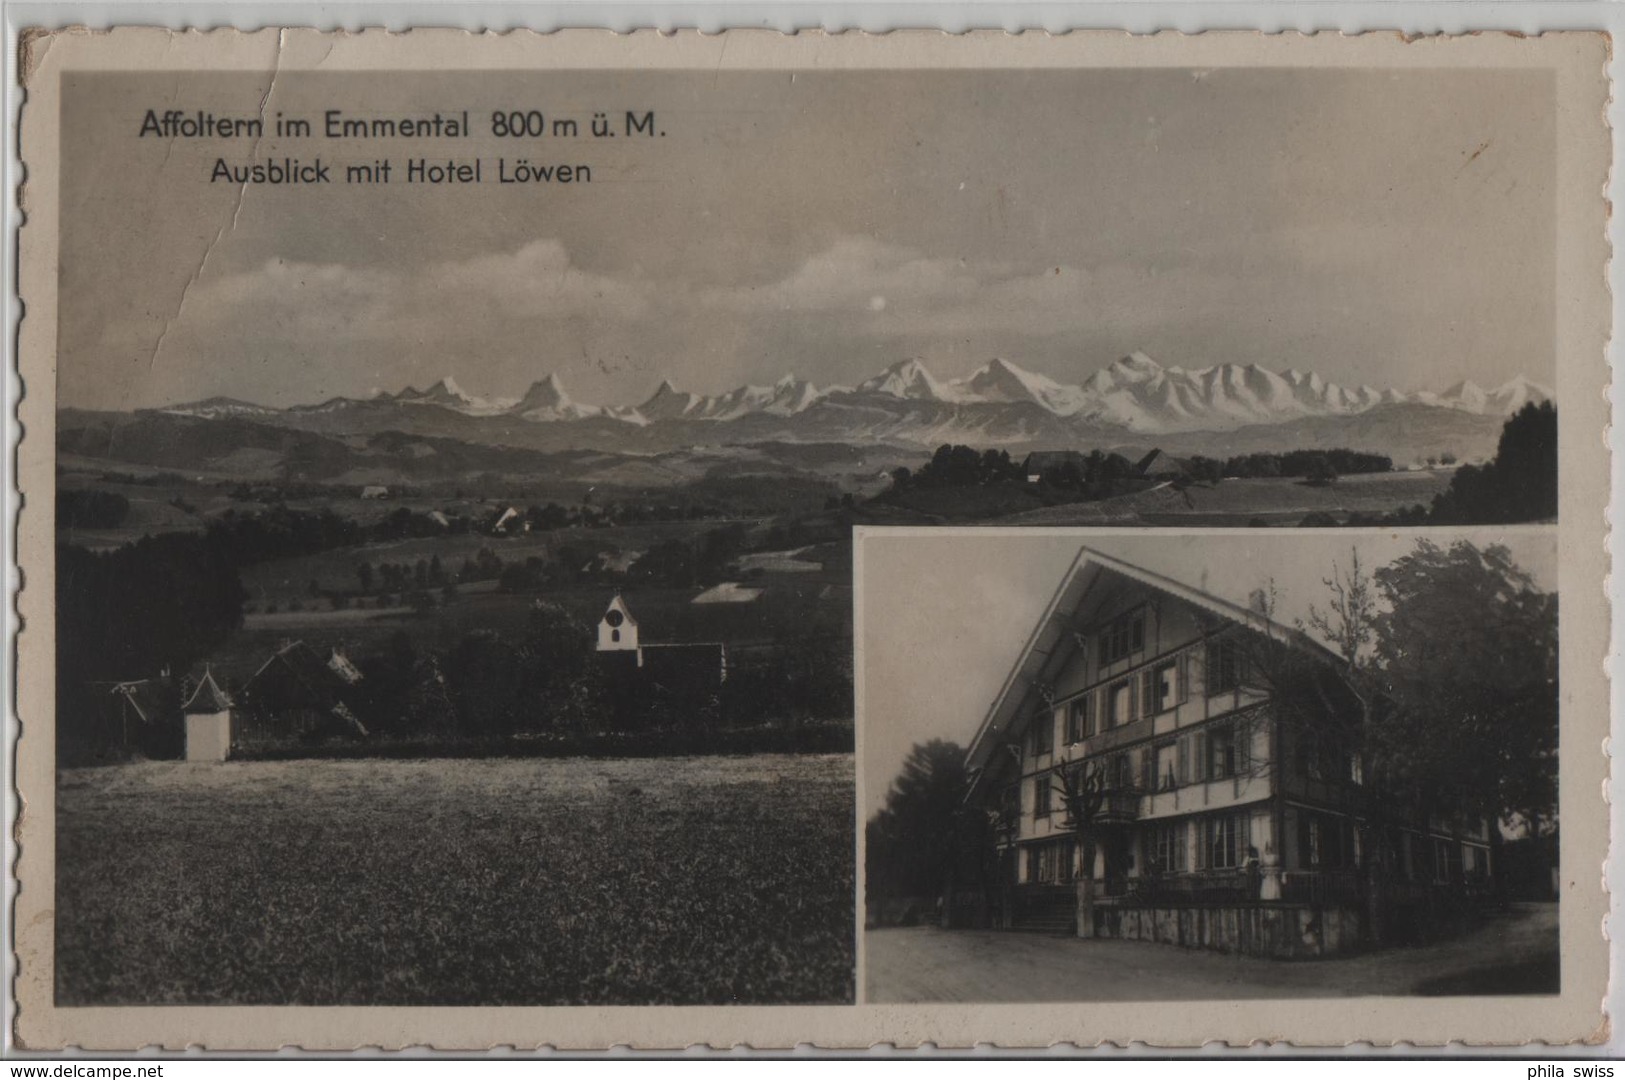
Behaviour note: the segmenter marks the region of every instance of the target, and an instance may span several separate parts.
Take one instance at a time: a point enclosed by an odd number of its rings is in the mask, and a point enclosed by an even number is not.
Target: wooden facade
[[[1300,728],[1283,722],[1244,645],[1263,634],[1315,662],[1333,663],[1335,658],[1314,640],[1230,603],[1086,549],[1072,567],[986,718],[969,752],[975,779],[971,797],[999,822],[1002,884],[1017,891],[1008,923],[1021,924],[1020,911],[1043,909],[1046,890],[1061,894],[1086,873],[1104,902],[1353,904],[1359,894],[1361,776],[1356,762],[1313,746]],[[1416,820],[1395,833],[1396,889],[1486,886],[1491,873],[1488,824]],[[1099,776],[1099,805],[1091,830],[1098,846],[1093,866],[1084,866],[1059,775],[1080,770]]]

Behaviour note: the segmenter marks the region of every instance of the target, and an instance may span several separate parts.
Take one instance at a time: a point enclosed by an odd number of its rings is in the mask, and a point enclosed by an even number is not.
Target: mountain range
[[[335,432],[397,429],[461,435],[477,430],[500,442],[563,444],[570,430],[598,445],[619,431],[631,443],[853,442],[878,441],[932,446],[947,441],[1012,444],[1234,432],[1252,428],[1365,418],[1365,427],[1391,411],[1410,425],[1451,414],[1496,419],[1552,397],[1550,389],[1520,376],[1490,390],[1465,381],[1439,392],[1340,386],[1315,373],[1233,363],[1193,369],[1163,365],[1137,351],[1069,385],[998,358],[960,379],[939,379],[918,359],[903,360],[855,386],[820,387],[790,374],[771,385],[746,385],[714,396],[681,391],[667,379],[641,404],[603,406],[574,401],[554,373],[535,381],[519,398],[499,399],[470,396],[449,376],[429,387],[278,409],[220,396],[158,410],[181,416],[250,418],[274,424]],[[534,425],[569,426],[545,438]]]

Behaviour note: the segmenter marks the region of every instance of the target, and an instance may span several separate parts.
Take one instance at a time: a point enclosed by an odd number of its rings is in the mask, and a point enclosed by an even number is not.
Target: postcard
[[[19,487],[17,1041],[30,1049],[410,1047],[971,1046],[1577,1042],[1605,1038],[1606,676],[1608,38],[1602,35],[947,34],[191,32],[128,28],[23,35]]]

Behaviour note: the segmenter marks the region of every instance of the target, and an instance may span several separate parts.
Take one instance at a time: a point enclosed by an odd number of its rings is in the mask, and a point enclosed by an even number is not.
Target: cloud
[[[1075,325],[1079,291],[1088,280],[1077,269],[1063,267],[1021,268],[1005,262],[924,255],[912,250],[864,237],[846,237],[806,259],[785,276],[767,284],[719,286],[700,290],[696,301],[704,307],[746,315],[800,314],[860,317],[862,321],[848,328],[875,335],[955,333],[962,329],[1052,332],[1058,326]]]
[[[594,274],[575,265],[561,242],[544,238],[511,251],[409,267],[358,267],[335,263],[310,263],[271,259],[255,268],[200,283],[186,300],[171,330],[240,339],[264,336],[337,346],[347,343],[435,340],[449,335],[467,336],[471,330],[576,318],[636,320],[650,311],[648,284]]]

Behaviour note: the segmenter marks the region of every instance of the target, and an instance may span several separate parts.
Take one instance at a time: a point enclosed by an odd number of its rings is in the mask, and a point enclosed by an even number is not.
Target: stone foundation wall
[[[1148,907],[1105,905],[1097,907],[1095,914],[1097,936],[1177,945],[1267,958],[1290,959],[1325,957],[1353,951],[1359,944],[1359,913],[1355,908],[1272,902],[1221,905]]]

